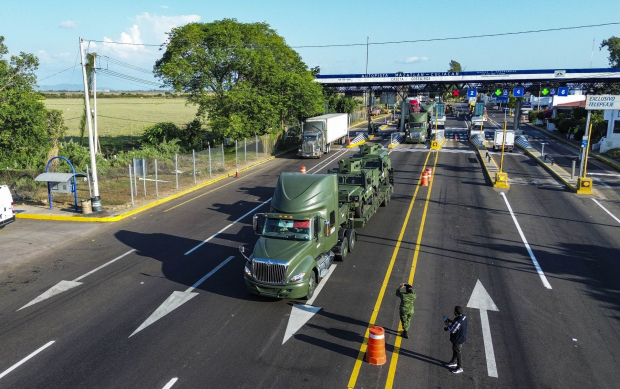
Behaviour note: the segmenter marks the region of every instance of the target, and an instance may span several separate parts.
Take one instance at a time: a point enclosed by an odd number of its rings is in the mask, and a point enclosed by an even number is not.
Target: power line
[[[77,64],[54,74],[44,78],[38,80],[39,82],[55,76],[62,73],[75,68],[77,65]]]
[[[146,80],[131,76],[120,73],[106,69],[99,69],[98,72],[114,77],[126,80],[153,86],[158,86],[158,87],[162,86],[162,84],[152,81]]]
[[[98,54],[97,56],[104,59],[109,63],[110,63],[127,68],[132,70],[137,71],[148,74],[153,74],[152,70],[150,70],[133,65],[119,60],[105,55],[100,55]]]
[[[440,41],[457,40],[504,36],[517,35],[548,32],[580,29],[616,25],[620,25],[620,22],[610,22],[610,23],[565,27],[524,31],[488,34],[466,36],[439,38],[435,38],[412,40],[394,41],[363,43],[339,44],[313,45],[308,45],[292,46],[290,47],[296,49],[301,48],[319,48],[342,47],[348,47],[372,45],[383,45],[394,44],[415,43]],[[162,47],[168,43],[156,44],[132,43],[109,41],[90,40],[88,41],[95,42],[124,45],[144,46],[155,47]]]

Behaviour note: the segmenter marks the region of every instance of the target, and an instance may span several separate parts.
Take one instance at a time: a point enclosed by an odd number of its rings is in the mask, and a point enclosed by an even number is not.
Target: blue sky
[[[94,3],[73,0],[56,2],[45,0],[16,1],[2,0],[0,18],[0,35],[4,35],[12,55],[21,51],[35,53],[42,61],[37,75],[42,79],[75,64],[78,51],[78,38],[158,44],[162,42],[170,28],[193,21],[208,22],[225,18],[235,18],[242,22],[267,22],[292,46],[324,44],[365,43],[367,35],[375,42],[437,38],[509,32],[615,22],[620,22],[620,0],[588,2],[573,0],[550,2],[524,0],[519,2],[501,0],[468,2],[462,1],[427,2],[337,1],[269,1],[145,1],[141,0]],[[593,67],[608,67],[607,51],[597,49],[602,39],[620,35],[620,25],[566,31],[453,41],[369,46],[369,73],[386,72],[446,71],[451,59],[459,61],[467,71],[474,70],[566,68],[586,68],[590,66],[592,42],[595,38]],[[323,74],[364,73],[366,64],[366,46],[344,48],[314,48],[296,49],[309,67],[320,66]],[[162,53],[155,48],[135,46],[104,45],[91,43],[90,49],[136,66],[150,69]],[[75,72],[69,71],[41,81],[41,85],[82,82],[77,67]],[[101,75],[99,83],[103,88],[141,89],[141,86]],[[152,79],[147,74],[136,73],[109,64],[110,69],[142,78]]]

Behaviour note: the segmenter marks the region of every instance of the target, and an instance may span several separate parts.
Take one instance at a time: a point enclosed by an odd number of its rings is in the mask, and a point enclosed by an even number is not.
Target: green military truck
[[[349,203],[349,210],[353,210],[353,217],[357,219],[363,218],[373,206],[380,189],[380,177],[378,169],[362,169],[362,161],[358,159],[350,159],[346,160],[340,160],[338,168],[329,170],[328,173],[337,174],[338,176],[339,204]]]
[[[260,235],[252,253],[247,259],[244,278],[246,288],[249,292],[263,296],[279,298],[311,298],[318,283],[329,273],[329,269],[336,257],[344,261],[349,252],[355,248],[356,234],[349,217],[350,211],[349,203],[339,203],[338,176],[334,174],[307,175],[299,173],[281,173],[271,203],[271,212],[255,214],[253,220],[253,227],[256,234]],[[245,257],[243,245],[239,249]]]
[[[408,126],[406,132],[405,143],[425,143],[427,138],[428,130],[428,112],[422,112],[420,113],[410,113],[409,117]]]
[[[359,152],[350,157],[350,159],[355,160],[359,159],[362,163],[362,169],[368,169],[375,168],[379,169],[380,182],[385,185],[388,184],[394,184],[394,172],[391,163],[391,159],[388,152],[380,145],[376,144],[375,145],[363,144],[360,147]]]

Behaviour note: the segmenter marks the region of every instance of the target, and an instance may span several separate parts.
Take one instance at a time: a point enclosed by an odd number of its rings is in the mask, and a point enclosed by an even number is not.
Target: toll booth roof
[[[74,175],[73,173],[55,173],[47,172],[39,175],[35,178],[35,181],[44,182],[69,182]],[[75,177],[86,177],[85,173],[75,173]]]

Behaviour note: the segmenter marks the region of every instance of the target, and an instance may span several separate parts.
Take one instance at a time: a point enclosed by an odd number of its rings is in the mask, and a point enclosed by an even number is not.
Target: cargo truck
[[[408,126],[406,130],[405,143],[425,143],[427,138],[428,130],[428,112],[421,112],[419,113],[409,113],[409,119]]]
[[[515,130],[506,130],[506,139],[504,145],[504,150],[507,151],[512,152],[514,148],[515,136]],[[493,149],[497,151],[497,150],[501,150],[503,141],[504,134],[504,130],[496,130],[494,136],[494,144]]]
[[[319,158],[324,154],[329,153],[331,149],[331,145],[336,142],[343,144],[346,138],[348,129],[348,114],[344,113],[337,113],[335,114],[329,114],[308,118],[303,125],[302,144],[298,151],[298,155],[303,158]]]
[[[375,196],[373,189],[373,177],[377,178],[376,173],[366,172],[359,168],[359,162],[346,164],[350,171],[345,173],[308,175],[299,173],[282,173],[277,183],[269,212],[256,214],[253,219],[253,230],[260,236],[251,255],[247,258],[243,245],[238,248],[247,260],[244,270],[244,280],[246,288],[250,293],[268,297],[283,298],[311,298],[322,279],[329,274],[329,270],[335,259],[346,260],[349,252],[354,250],[356,243],[356,228],[362,228],[381,205],[387,205],[393,190],[393,185],[382,185]],[[363,203],[363,193],[373,193],[367,204]],[[362,206],[360,217],[356,217],[356,208]]]
[[[431,112],[430,111],[431,117],[430,121],[431,129],[431,133],[433,134],[436,127],[441,128],[445,128],[445,123],[446,119],[445,114],[445,105],[442,103],[437,103]]]

